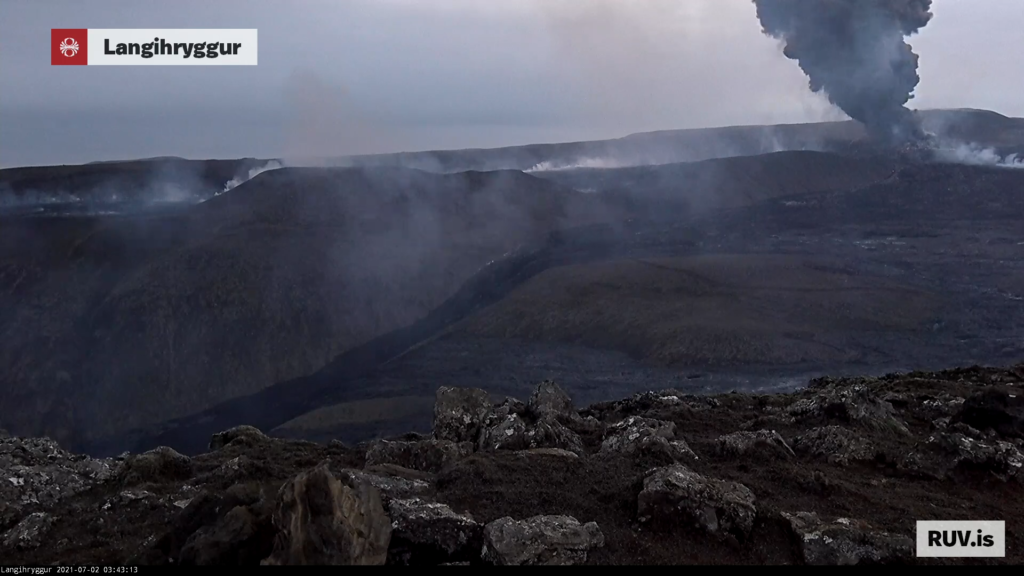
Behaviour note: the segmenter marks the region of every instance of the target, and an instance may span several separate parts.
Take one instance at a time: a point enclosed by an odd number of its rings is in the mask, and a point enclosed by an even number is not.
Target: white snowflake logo
[[[65,38],[60,44],[59,48],[65,57],[72,57],[76,55],[79,51],[80,47],[76,40],[72,38]]]

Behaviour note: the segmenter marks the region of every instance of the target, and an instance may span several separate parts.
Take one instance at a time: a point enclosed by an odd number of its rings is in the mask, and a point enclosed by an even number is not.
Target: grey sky
[[[228,1],[3,0],[0,4],[0,167],[170,155],[198,158],[272,157],[317,154],[330,155],[444,148],[482,147],[613,137],[646,130],[740,124],[796,122],[843,118],[820,97],[811,94],[796,64],[785,58],[776,42],[762,35],[750,0],[272,0]],[[1024,68],[1021,64],[1024,0],[934,0],[935,20],[911,42],[921,57],[921,83],[912,107],[976,107],[1024,117]],[[49,63],[49,28],[259,28],[259,65],[255,67],[52,67]]]

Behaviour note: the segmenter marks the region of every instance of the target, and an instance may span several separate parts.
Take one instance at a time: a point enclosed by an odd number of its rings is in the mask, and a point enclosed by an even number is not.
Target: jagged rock
[[[94,459],[81,455],[75,455],[63,450],[53,441],[47,438],[25,438],[9,437],[0,439],[0,531],[6,530],[22,519],[26,506],[35,505],[50,506],[57,502],[86,490],[97,483],[104,481],[114,475],[119,465],[114,459]]]
[[[265,434],[255,427],[246,425],[241,425],[213,435],[209,443],[209,450],[214,451],[218,450],[236,441],[240,443],[249,445],[270,439]]]
[[[878,397],[869,386],[862,383],[851,384],[844,380],[824,379],[825,384],[819,383],[811,388],[819,390],[814,396],[797,401],[787,409],[787,413],[799,421],[806,423],[836,421],[847,424],[855,424],[886,432],[893,432],[905,435],[911,434],[906,426],[899,418],[892,404]]]
[[[18,524],[3,535],[3,545],[8,548],[30,549],[39,547],[54,524],[53,518],[45,512],[36,512],[22,519]]]
[[[519,455],[527,457],[534,456],[551,456],[578,459],[581,455],[567,450],[556,448],[536,448],[534,449],[530,449],[520,450],[516,452]]]
[[[257,535],[249,538],[244,515],[237,511],[228,519],[229,513],[236,508],[264,504],[264,494],[262,489],[250,483],[215,492],[199,491],[191,486],[183,486],[179,493],[170,497],[172,510],[176,511],[168,524],[166,531],[146,543],[127,563],[133,565],[145,565],[231,563],[230,558],[256,563],[270,554],[276,530],[271,522],[269,509],[256,514]],[[152,502],[157,499],[149,494],[144,500]],[[122,502],[119,498],[110,501],[116,504]],[[133,491],[137,497],[143,491]],[[189,544],[189,550],[183,550]]]
[[[484,529],[484,544],[481,556],[483,560],[498,565],[571,565],[585,562],[589,550],[604,545],[604,536],[597,524],[592,522],[581,525],[579,521],[569,516],[536,516],[519,522],[508,516],[491,522]]]
[[[374,487],[380,492],[382,500],[385,504],[394,499],[408,499],[429,494],[432,488],[429,482],[423,479],[402,477],[393,473],[380,473],[351,469],[343,469],[334,474],[344,482],[350,485],[366,483]]]
[[[651,391],[638,393],[627,399],[610,402],[597,403],[582,411],[581,415],[588,416],[617,415],[621,418],[636,415],[667,410],[685,410],[702,411],[715,408],[721,405],[718,400],[710,397],[689,395],[674,389],[668,389],[659,391]]]
[[[759,430],[755,432],[743,431],[721,436],[716,441],[716,449],[720,454],[732,456],[744,456],[755,453],[773,457],[788,457],[795,456],[794,451],[775,430]]]
[[[261,518],[254,514],[246,506],[236,506],[214,524],[200,528],[187,539],[181,550],[178,565],[240,565],[255,564],[265,557],[272,544],[274,529],[268,517]]]
[[[937,397],[924,400],[920,403],[920,410],[933,418],[952,417],[958,413],[966,399],[948,394],[942,394]]]
[[[743,538],[751,531],[756,513],[754,494],[744,485],[728,481],[706,478],[680,463],[672,466],[656,469],[645,478],[642,490],[638,497],[638,518],[641,523],[654,522],[674,522],[680,516],[693,525],[715,535],[731,534]]]
[[[822,522],[815,513],[798,512],[794,514],[783,513],[800,543],[800,549],[804,562],[811,565],[853,565],[863,563],[885,563],[905,561],[913,557],[915,543],[910,537],[873,530],[867,523],[842,518],[830,523]]]
[[[395,464],[409,469],[435,473],[454,462],[466,457],[474,451],[474,443],[468,442],[457,443],[446,440],[429,439],[416,442],[395,442],[380,440],[372,442],[366,454],[366,465],[389,464]]]
[[[967,398],[953,419],[954,422],[961,422],[981,431],[990,429],[1004,438],[1024,438],[1024,398],[1018,395],[999,390],[986,390]]]
[[[282,485],[276,510],[273,516],[274,526],[280,531],[275,539],[272,555],[262,562],[269,565],[381,565],[385,563],[392,530],[391,523],[384,510],[379,490],[367,482],[348,484],[335,477],[324,464],[301,474]]]
[[[543,381],[530,397],[527,409],[534,418],[541,419],[547,417],[555,418],[577,416],[571,398],[554,381]]]
[[[599,452],[606,454],[612,453],[627,454],[643,453],[648,454],[660,453],[668,456],[675,461],[697,460],[698,458],[686,442],[675,437],[675,423],[634,416],[632,416],[609,427]]]
[[[902,468],[934,478],[945,478],[955,471],[981,471],[988,472],[1005,481],[1012,479],[1024,480],[1024,474],[1020,473],[1024,465],[1024,454],[1012,443],[997,440],[993,441],[983,441],[972,438],[960,433],[940,433],[930,437],[921,448],[907,455],[901,462]]]
[[[525,448],[526,423],[516,414],[510,414],[497,423],[483,430],[481,434],[478,446],[480,450],[498,450],[507,449],[516,450]]]
[[[456,514],[448,505],[416,499],[391,500],[386,509],[392,521],[392,534],[388,557],[388,564],[413,565],[436,565],[446,562],[469,561],[477,557],[483,543],[483,525],[478,523],[468,514]]]
[[[530,425],[517,414],[512,413],[483,431],[480,440],[480,450],[523,450],[541,448],[553,448],[564,449],[582,456],[585,452],[580,436],[553,418],[546,417]]]
[[[793,447],[795,451],[811,457],[825,459],[828,463],[844,466],[856,461],[865,461],[873,459],[873,451],[869,442],[848,429],[833,425],[815,428],[804,434],[794,438]]]
[[[433,429],[433,438],[440,440],[446,440],[454,442],[476,442],[480,434],[482,423],[492,407],[489,397],[486,391],[478,389],[442,387],[437,390],[434,412]]]
[[[162,446],[139,455],[131,456],[125,461],[119,475],[123,485],[131,485],[150,482],[161,482],[171,480],[181,480],[190,478],[193,473],[193,465],[191,459],[166,446]]]

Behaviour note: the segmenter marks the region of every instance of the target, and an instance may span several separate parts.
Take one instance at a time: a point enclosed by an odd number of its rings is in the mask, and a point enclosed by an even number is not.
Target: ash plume
[[[889,144],[898,146],[922,142],[926,137],[913,113],[906,106],[919,82],[918,57],[904,39],[926,26],[932,17],[930,0],[753,0],[765,34],[785,42],[784,54],[797,62],[809,78],[811,91],[825,93],[832,102],[854,119],[864,124],[873,136]]]

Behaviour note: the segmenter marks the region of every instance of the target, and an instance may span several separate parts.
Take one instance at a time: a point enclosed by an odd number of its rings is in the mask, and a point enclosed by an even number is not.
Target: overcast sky
[[[784,57],[777,42],[762,35],[751,0],[97,0],[1,0],[0,5],[0,166],[71,163],[169,155],[198,158],[325,156],[392,151],[496,146],[615,137],[646,130],[743,124],[802,122],[844,118],[820,97],[810,93],[798,66]],[[921,82],[913,108],[975,107],[1024,117],[1024,68],[1021,64],[1024,0],[934,0],[934,21],[911,41],[921,58]],[[49,28],[258,28],[260,65],[253,67],[51,67]]]

